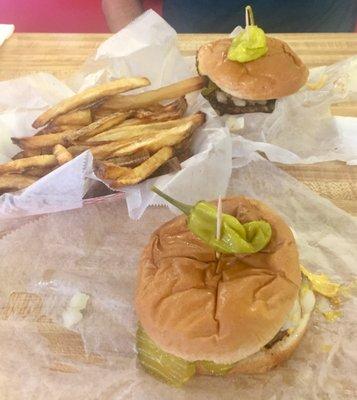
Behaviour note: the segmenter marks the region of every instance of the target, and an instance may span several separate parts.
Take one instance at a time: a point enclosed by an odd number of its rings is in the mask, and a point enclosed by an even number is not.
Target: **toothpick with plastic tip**
[[[220,240],[221,235],[222,215],[222,199],[220,195],[218,198],[217,212],[216,231],[216,239],[219,240]],[[216,252],[216,258],[218,262],[217,261],[216,273],[220,272],[219,271],[219,265],[220,253],[218,252]]]
[[[254,17],[252,9],[252,7],[250,5],[245,7],[245,17],[246,27],[250,25],[255,25],[254,21]]]

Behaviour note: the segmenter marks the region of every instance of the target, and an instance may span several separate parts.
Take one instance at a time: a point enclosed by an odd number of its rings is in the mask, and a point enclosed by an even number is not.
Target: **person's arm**
[[[143,12],[143,8],[141,0],[102,0],[102,8],[109,28],[111,32],[116,32],[125,26]]]

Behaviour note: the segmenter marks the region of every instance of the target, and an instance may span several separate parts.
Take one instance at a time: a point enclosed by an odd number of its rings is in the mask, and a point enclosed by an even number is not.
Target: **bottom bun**
[[[276,343],[270,349],[262,349],[257,353],[238,362],[228,374],[255,374],[264,373],[274,368],[289,358],[299,344],[306,330],[311,313],[302,318],[298,327],[294,331],[294,332]]]
[[[302,306],[303,312],[301,319],[295,329],[289,334],[285,336],[280,340],[274,343],[272,347],[268,348],[265,347],[258,352],[235,363],[234,367],[229,371],[228,375],[239,374],[257,374],[264,373],[274,368],[283,362],[287,360],[298,346],[305,332],[313,310],[315,302],[315,298],[312,294],[313,299],[311,300],[309,305],[303,305],[304,301],[300,302]],[[196,369],[197,374],[206,374],[204,370],[198,366],[197,371]]]

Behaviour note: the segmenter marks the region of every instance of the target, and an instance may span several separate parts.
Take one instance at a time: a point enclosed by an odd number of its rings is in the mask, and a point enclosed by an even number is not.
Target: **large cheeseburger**
[[[254,60],[246,62],[231,61],[227,55],[233,39],[227,38],[215,41],[202,46],[198,51],[196,63],[199,74],[209,78],[208,87],[202,92],[219,115],[226,114],[237,114],[253,112],[273,112],[276,99],[296,93],[306,82],[308,77],[308,70],[301,60],[286,43],[278,39],[266,36],[267,53]]]
[[[244,197],[234,197],[223,200],[223,212],[235,217],[242,223],[259,220],[267,221],[271,227],[271,238],[265,249],[253,254],[221,254],[219,258],[214,250],[189,230],[186,215],[179,216],[164,224],[154,232],[141,257],[135,303],[139,324],[137,339],[138,358],[146,370],[170,384],[180,386],[195,374],[221,375],[262,373],[276,366],[288,358],[301,340],[307,326],[314,304],[314,295],[307,285],[303,284],[296,244],[290,228],[276,213],[259,201]]]

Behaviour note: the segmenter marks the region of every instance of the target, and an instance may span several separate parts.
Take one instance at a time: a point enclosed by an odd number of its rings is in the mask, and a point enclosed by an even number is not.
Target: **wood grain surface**
[[[60,79],[65,79],[77,70],[81,65],[109,35],[103,34],[14,34],[0,49],[0,80],[5,80],[41,71],[52,73]],[[348,166],[342,163],[332,162],[312,165],[292,166],[282,166],[280,167],[307,185],[319,194],[332,200],[336,205],[353,214],[357,214],[357,166]],[[273,35],[286,41],[297,53],[309,67],[332,64],[357,54],[357,34],[353,33],[297,33]],[[193,56],[200,45],[219,38],[225,36],[219,34],[180,34],[178,40],[178,44],[183,56]],[[350,102],[332,106],[332,113],[338,115],[357,116],[357,102]]]

